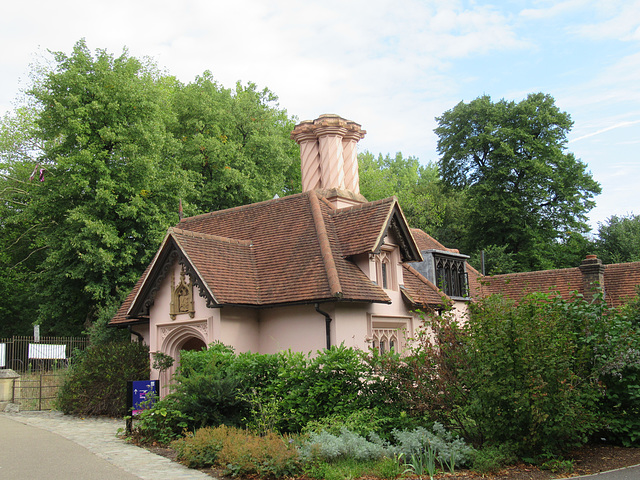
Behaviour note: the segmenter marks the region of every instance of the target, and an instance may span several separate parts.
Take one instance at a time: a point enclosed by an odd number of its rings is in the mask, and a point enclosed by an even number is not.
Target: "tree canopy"
[[[25,303],[16,305],[16,294],[0,300],[0,311],[9,310],[23,319],[22,311],[31,311],[30,321],[42,322],[44,334],[77,334],[93,322],[102,312],[119,303],[139,276],[168,229],[178,221],[178,205],[182,201],[187,215],[263,200],[294,191],[299,184],[299,156],[289,134],[294,124],[268,89],[259,90],[254,84],[236,84],[234,91],[219,86],[208,72],[185,86],[147,61],[143,62],[123,52],[119,57],[101,49],[93,53],[82,39],[69,54],[54,51],[52,65],[37,71],[24,106],[2,119],[0,134],[2,213],[0,227],[3,231],[0,286],[24,292]]]
[[[369,202],[392,196],[397,197],[411,226],[431,232],[441,225],[444,208],[444,201],[436,202],[437,192],[434,187],[438,179],[437,167],[433,164],[421,165],[417,158],[413,157],[404,158],[401,152],[396,153],[395,157],[379,154],[377,158],[370,152],[366,151],[358,155],[360,186],[361,192]]]
[[[597,251],[600,258],[606,263],[620,263],[625,262],[640,261],[640,216],[631,214],[624,216],[620,216],[614,215],[608,218],[604,223],[600,223],[598,229]]]
[[[507,245],[506,253],[514,254],[518,270],[538,269],[553,266],[549,248],[555,242],[563,242],[573,233],[587,232],[586,214],[596,205],[592,198],[600,192],[600,186],[586,169],[586,165],[566,150],[566,137],[572,126],[570,115],[559,110],[551,96],[536,92],[520,102],[501,100],[494,103],[487,94],[468,103],[462,102],[437,118],[438,126],[435,130],[438,137],[439,168],[443,185],[454,191],[466,191],[464,211],[460,219],[468,226],[467,245],[460,246],[471,253],[491,245]]]

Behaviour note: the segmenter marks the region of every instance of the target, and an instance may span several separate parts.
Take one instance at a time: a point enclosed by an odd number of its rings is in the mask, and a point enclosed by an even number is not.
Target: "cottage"
[[[242,351],[273,353],[283,350],[309,352],[339,344],[362,349],[401,350],[417,328],[420,309],[441,309],[444,301],[463,313],[470,298],[466,256],[444,247],[423,231],[410,228],[395,197],[369,203],[359,192],[356,143],[367,133],[357,124],[335,115],[324,115],[315,120],[301,122],[291,135],[300,146],[303,193],[183,219],[169,230],[153,260],[111,322],[113,326],[125,327],[149,345],[151,352],[162,352],[178,359],[181,350],[202,349],[216,340]],[[173,370],[151,373],[166,386]]]

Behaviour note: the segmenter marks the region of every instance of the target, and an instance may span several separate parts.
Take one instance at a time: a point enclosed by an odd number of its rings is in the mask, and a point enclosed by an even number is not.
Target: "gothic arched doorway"
[[[201,329],[186,325],[175,329],[169,334],[166,337],[162,343],[161,351],[174,359],[174,363],[172,367],[160,373],[161,391],[163,396],[169,393],[169,386],[178,367],[180,360],[180,351],[198,351],[208,348]]]

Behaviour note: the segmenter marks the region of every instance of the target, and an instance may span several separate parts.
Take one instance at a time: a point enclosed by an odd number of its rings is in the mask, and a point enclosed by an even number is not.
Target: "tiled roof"
[[[422,230],[416,228],[412,228],[411,231],[420,250],[437,250],[446,251],[458,254],[460,250],[447,248],[431,236]]]
[[[383,290],[370,280],[348,257],[356,254],[370,252],[377,247],[377,241],[384,237],[394,211],[401,213],[395,199],[387,199],[337,211],[314,191],[183,219],[176,228],[170,229],[162,247],[148,270],[111,323],[128,322],[126,312],[135,317],[143,311],[134,305],[142,305],[151,290],[145,285],[153,283],[169,250],[179,250],[206,288],[215,303],[252,306],[304,303],[333,300],[390,303],[390,299]]]
[[[480,277],[475,291],[471,291],[474,296],[485,296],[493,294],[501,294],[516,301],[520,300],[526,295],[533,292],[544,292],[557,291],[565,298],[570,298],[572,292],[582,292],[582,275],[578,267],[565,269],[550,270],[517,273]]]
[[[345,208],[334,210],[331,215],[337,236],[341,246],[342,255],[346,257],[361,253],[377,251],[384,238],[380,238],[383,232],[379,226],[389,224],[391,219],[392,209],[397,202],[395,197],[389,198]]]
[[[411,266],[407,264],[403,264],[404,271],[403,274],[404,285],[402,289],[403,296],[414,306],[421,308],[439,306],[443,305],[443,299],[447,301],[447,296],[431,282],[427,279]]]

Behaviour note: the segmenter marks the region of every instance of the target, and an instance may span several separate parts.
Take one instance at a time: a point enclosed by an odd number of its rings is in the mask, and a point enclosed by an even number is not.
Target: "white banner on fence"
[[[28,355],[29,359],[66,359],[66,345],[38,344],[28,344]]]
[[[0,343],[0,367],[2,368],[6,367],[6,344],[4,343]]]

